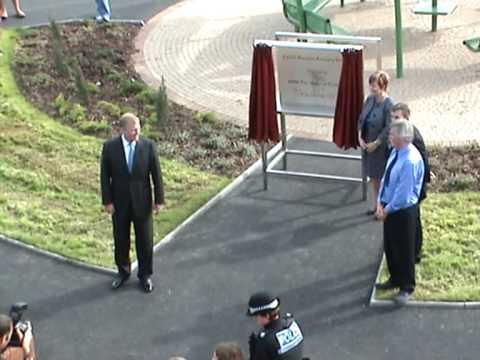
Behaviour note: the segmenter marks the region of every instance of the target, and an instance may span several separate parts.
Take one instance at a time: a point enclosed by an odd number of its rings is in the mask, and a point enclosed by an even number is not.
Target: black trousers
[[[423,240],[423,230],[422,226],[421,217],[420,205],[418,205],[417,208],[417,218],[415,244],[415,258],[416,262],[420,261],[421,254],[422,250]]]
[[[417,227],[418,211],[418,206],[417,205],[388,214],[384,226],[384,247],[389,273],[390,271],[391,280],[395,285],[399,286],[401,290],[412,292],[415,287],[415,254]]]
[[[135,235],[135,243],[138,262],[138,277],[141,279],[150,276],[153,272],[153,220],[151,215],[144,219],[138,219],[133,216],[133,211],[131,205],[127,211],[115,212],[112,217],[114,244],[114,249],[115,261],[120,276],[129,276],[131,271],[130,251],[131,239],[130,241],[131,225],[133,223]]]

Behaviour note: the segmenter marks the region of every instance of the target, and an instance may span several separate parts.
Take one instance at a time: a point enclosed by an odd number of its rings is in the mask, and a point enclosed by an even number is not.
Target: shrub
[[[225,123],[223,130],[224,131],[226,136],[230,138],[241,139],[246,139],[247,137],[247,131],[244,127],[236,126],[238,125],[229,124]]]
[[[168,117],[169,109],[167,91],[164,78],[162,76],[162,81],[157,92],[155,102],[156,121],[158,125],[163,126],[166,124]]]
[[[211,137],[205,142],[206,147],[213,150],[227,150],[229,146],[229,142],[228,141],[224,136],[220,135],[216,135]]]
[[[455,175],[457,176],[450,177],[447,182],[448,189],[451,191],[463,191],[470,190],[474,189],[476,182],[476,178],[470,175]]]
[[[103,121],[104,121],[108,123],[116,122],[121,116],[122,115],[122,111],[120,107],[116,104],[105,101],[99,101],[96,106],[97,111],[102,122]]]
[[[85,83],[87,91],[90,94],[95,94],[99,92],[99,90],[96,84],[92,82],[88,82],[88,81]]]
[[[114,69],[109,69],[108,72],[107,76],[106,74],[106,79],[109,81],[117,83],[120,83],[122,79],[122,77],[120,73]]]
[[[37,65],[36,64],[36,59],[33,57],[29,56],[29,55],[19,51],[19,52],[16,53],[14,59],[14,64],[17,66],[23,66],[28,67]]]
[[[39,73],[32,76],[31,81],[32,85],[37,86],[45,86],[50,85],[53,81],[53,80],[48,74],[44,73]]]
[[[133,108],[129,106],[124,106],[120,105],[121,113],[121,114],[128,113],[132,113],[136,114],[137,113],[136,109]],[[140,119],[141,124],[143,125],[142,119]]]
[[[170,158],[174,157],[175,153],[175,145],[172,144],[168,142],[161,142],[157,143],[157,151],[160,156],[164,156],[168,158]]]
[[[22,39],[32,39],[38,37],[39,33],[37,29],[31,28],[19,28],[18,30],[22,37]]]
[[[72,124],[83,122],[87,119],[86,113],[86,109],[80,104],[72,103],[65,99],[63,93],[60,93],[54,101],[54,106],[59,116],[65,121]]]
[[[148,124],[155,124],[157,120],[155,112],[148,112],[147,110],[147,117],[145,119],[145,123]]]
[[[141,131],[142,135],[152,140],[156,140],[156,132],[154,131],[153,130],[151,126],[148,122],[148,121],[144,123],[141,129]]]
[[[123,78],[120,82],[120,94],[125,97],[126,97],[140,93],[145,87],[145,85],[140,81],[135,80],[134,78],[128,79]]]
[[[216,170],[222,173],[223,173],[231,171],[235,164],[234,160],[233,159],[225,158],[216,158],[213,162],[212,167]]]
[[[209,124],[202,124],[199,130],[201,136],[205,138],[210,138],[213,132],[213,129],[211,125]]]
[[[114,50],[110,48],[100,47],[96,49],[95,48],[94,54],[95,58],[99,60],[102,59],[112,59],[115,55],[115,54]]]
[[[194,147],[187,156],[188,160],[198,160],[204,158],[208,155],[208,151],[205,149],[201,147]]]
[[[157,122],[156,121],[156,117],[155,106],[153,105],[144,105],[144,111],[145,113],[150,115],[154,117],[154,118],[152,122],[153,123]]]
[[[257,155],[256,147],[250,144],[246,143],[242,145],[240,148],[240,153],[242,156],[243,157],[251,158],[252,157],[256,157]]]
[[[92,121],[83,121],[79,122],[78,127],[80,131],[86,134],[95,135],[105,134],[110,133],[111,129],[109,125],[108,124],[104,122]]]
[[[190,137],[190,133],[187,131],[183,131],[178,133],[173,137],[175,142],[181,144],[185,144],[189,142]]]
[[[75,103],[73,104],[72,104],[71,108],[66,118],[69,122],[76,123],[84,121],[87,119],[86,110],[82,105]]]
[[[116,104],[102,100],[97,102],[97,108],[103,112],[103,113],[107,114],[112,117],[120,117],[122,113],[122,111],[120,107]]]
[[[54,106],[59,116],[62,117],[67,113],[69,108],[69,104],[68,101],[66,101],[63,93],[61,93],[55,98],[54,102]]]
[[[154,105],[156,101],[156,96],[157,96],[156,92],[149,88],[146,88],[136,95],[136,97],[140,102],[146,106],[149,105]],[[154,112],[155,111],[154,109],[156,108],[153,108]]]
[[[205,113],[197,112],[194,117],[196,121],[197,121],[201,124],[214,124],[218,122],[218,120],[216,114],[213,112],[207,112]]]

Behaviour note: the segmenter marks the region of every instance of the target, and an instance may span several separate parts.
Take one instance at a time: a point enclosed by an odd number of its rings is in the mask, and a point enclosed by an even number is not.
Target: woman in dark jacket
[[[388,155],[388,138],[391,119],[391,110],[393,106],[393,102],[387,93],[389,78],[388,74],[383,71],[378,71],[369,76],[370,94],[365,101],[360,115],[358,124],[359,136],[359,143],[364,152],[366,171],[367,175],[371,180],[373,192],[373,208],[366,213],[369,215],[375,214],[378,194],[381,179],[384,172]]]

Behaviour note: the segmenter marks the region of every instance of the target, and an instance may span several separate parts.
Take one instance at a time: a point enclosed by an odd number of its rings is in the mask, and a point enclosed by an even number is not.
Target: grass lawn
[[[96,138],[82,135],[78,132],[55,121],[29,104],[19,92],[10,68],[12,52],[17,34],[14,30],[0,30],[0,233],[73,259],[108,267],[113,267],[111,222],[108,216],[101,212],[99,192],[99,158],[102,142]],[[176,161],[161,159],[167,204],[165,210],[155,218],[155,238],[157,242],[230,182],[230,179],[203,172]]]
[[[471,301],[480,301],[480,192],[458,192],[456,193],[430,193],[422,207],[422,215],[424,230],[424,243],[422,263],[416,267],[416,277],[417,285],[413,299],[418,300]],[[377,291],[377,298],[386,299],[392,296],[393,292]],[[385,262],[382,272],[382,282],[388,278],[388,272]]]

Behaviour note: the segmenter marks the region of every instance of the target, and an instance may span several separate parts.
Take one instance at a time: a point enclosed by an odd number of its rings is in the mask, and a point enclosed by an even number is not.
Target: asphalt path
[[[154,280],[157,287],[152,294],[141,293],[134,276],[126,287],[117,292],[109,290],[110,276],[70,266],[11,245],[0,243],[0,311],[7,311],[10,303],[20,300],[29,301],[31,308],[26,316],[34,322],[41,358],[50,360],[79,359],[167,359],[173,355],[181,355],[190,360],[209,359],[216,342],[238,340],[246,352],[248,334],[256,328],[251,320],[244,315],[249,294],[260,289],[269,289],[280,296],[283,311],[293,312],[304,329],[306,354],[313,359],[446,359],[478,359],[480,348],[478,337],[480,311],[415,308],[378,309],[368,307],[368,301],[381,255],[381,225],[366,218],[364,214],[368,203],[361,201],[361,187],[357,184],[278,177],[270,177],[269,191],[262,191],[262,175],[256,172],[220,202],[190,224],[156,254]],[[358,164],[345,161],[290,157],[289,169],[316,171],[354,176],[359,174]],[[294,140],[298,149],[332,151],[331,145],[305,140]]]

